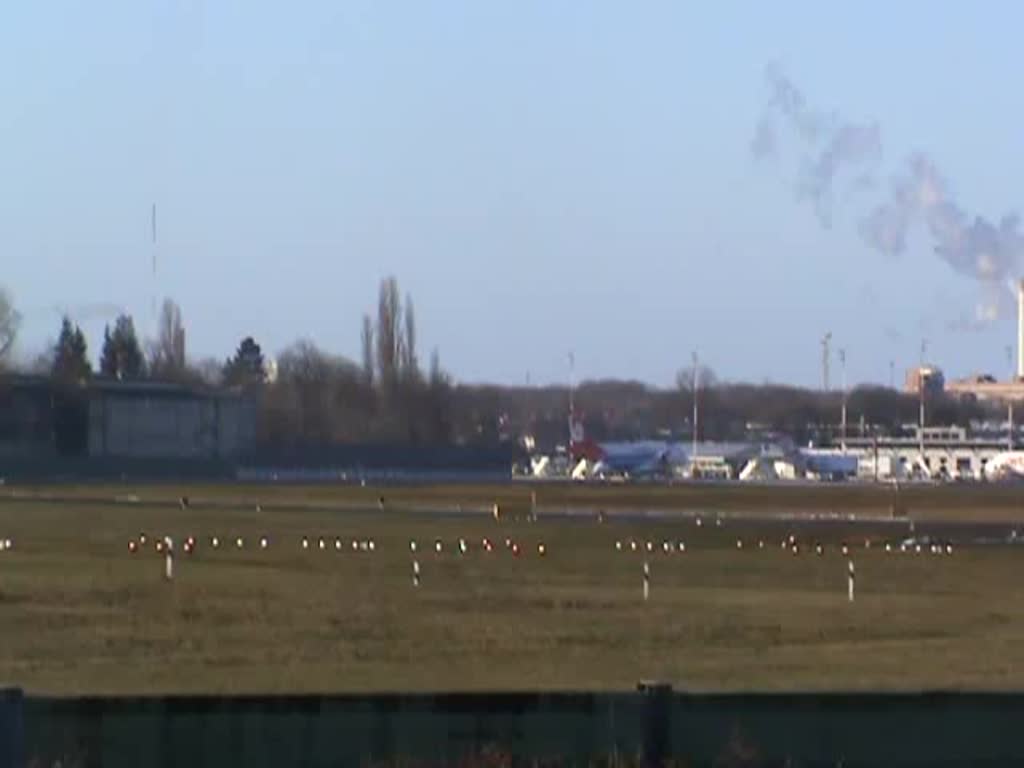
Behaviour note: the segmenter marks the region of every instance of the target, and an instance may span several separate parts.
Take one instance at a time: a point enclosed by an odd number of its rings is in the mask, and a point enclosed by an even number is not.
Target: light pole
[[[1013,401],[1013,384],[1016,372],[1014,368],[1013,351],[1012,347],[1007,345],[1005,349],[1007,358],[1007,362],[1010,372],[1009,382],[1011,385],[1008,389],[1007,395],[1008,411],[1008,431],[1007,444],[1009,452],[1014,450],[1014,424]]]
[[[841,367],[841,386],[842,390],[841,421],[841,448],[844,455],[846,451],[847,427],[847,395],[846,372],[846,349],[841,347],[838,353]]]
[[[919,404],[919,443],[920,459],[923,465],[925,464],[924,433],[925,425],[925,380],[924,363],[927,347],[927,339],[922,339],[921,344],[918,374]]]
[[[574,445],[576,430],[575,422],[574,397],[574,389],[575,385],[574,378],[574,354],[571,350],[568,354],[569,374],[569,452],[570,464],[573,458],[572,454]]]
[[[697,351],[692,351],[693,378],[693,427],[692,444],[691,467],[691,474],[696,473],[696,460],[698,453],[698,434],[699,416],[698,401],[699,379],[699,360]]]

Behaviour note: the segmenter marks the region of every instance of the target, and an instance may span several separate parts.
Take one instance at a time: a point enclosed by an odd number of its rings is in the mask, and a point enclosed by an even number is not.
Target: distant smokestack
[[[1018,324],[1017,375],[1019,379],[1024,379],[1024,280],[1020,280],[1018,284]]]

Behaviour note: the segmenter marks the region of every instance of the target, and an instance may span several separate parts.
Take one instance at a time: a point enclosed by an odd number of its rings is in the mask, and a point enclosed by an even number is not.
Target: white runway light
[[[413,586],[418,588],[420,585],[420,566],[418,562],[414,560],[412,564],[413,572]]]
[[[459,549],[461,554],[466,554],[467,550],[467,545],[465,539],[459,538]]]
[[[309,539],[304,537],[302,540],[302,549],[304,550],[308,550],[309,548]]]
[[[335,543],[334,541],[336,551],[341,551],[342,547],[342,543],[341,539],[335,539]]]
[[[240,549],[244,548],[244,540],[241,536],[236,539],[236,546],[239,550]]]
[[[269,543],[266,537],[262,537],[260,541],[260,545],[261,549],[267,549]]]
[[[851,559],[848,563],[848,602],[854,602],[855,597],[854,592],[855,574],[853,561]]]
[[[678,545],[678,551],[680,552],[684,552],[686,551],[686,547],[685,542],[679,540]]]
[[[375,550],[375,542],[372,538],[368,543],[369,551],[374,552]]]
[[[650,583],[650,571],[648,562],[645,561],[643,565],[643,600],[646,601],[649,599]]]
[[[417,550],[417,544],[415,540],[411,540],[409,545],[410,549],[411,552],[415,553]]]
[[[443,547],[442,543],[440,539],[436,539],[438,540],[435,540],[435,552],[439,554],[442,552]]]
[[[615,547],[616,551],[622,551],[622,542],[620,541],[616,541],[615,543]]]
[[[324,550],[326,546],[326,543],[322,537],[318,541],[318,546],[320,550]]]
[[[211,538],[211,544],[212,548],[216,549],[219,548],[219,544],[220,544],[218,537],[215,536]]]

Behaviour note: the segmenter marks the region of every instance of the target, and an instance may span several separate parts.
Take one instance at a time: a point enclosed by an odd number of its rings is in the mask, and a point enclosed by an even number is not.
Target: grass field
[[[1024,678],[1024,548],[958,546],[952,556],[886,554],[880,543],[907,535],[903,525],[819,526],[725,518],[720,528],[709,513],[698,528],[691,517],[656,521],[544,517],[530,523],[517,513],[523,496],[501,500],[512,511],[500,523],[487,516],[436,516],[413,511],[415,490],[389,491],[385,510],[354,508],[377,497],[378,491],[287,488],[257,491],[263,508],[255,510],[254,489],[190,488],[193,505],[185,511],[159,501],[174,499],[171,489],[115,490],[139,501],[120,505],[91,500],[112,489],[62,489],[78,500],[30,501],[6,497],[0,503],[0,538],[12,538],[14,550],[0,553],[0,684],[16,684],[38,693],[251,692],[525,689],[624,689],[644,678],[660,678],[690,689],[1020,688]],[[167,533],[178,543],[175,581],[166,583],[152,540]],[[640,543],[685,540],[686,554],[615,552],[615,541]],[[846,560],[836,549],[841,538],[853,544],[858,597],[852,606],[846,599]],[[486,505],[494,490],[462,491],[458,503]],[[779,541],[792,530],[805,544],[799,557],[782,550]],[[418,541],[422,584],[413,588],[410,540]],[[453,503],[453,491],[421,491],[423,503]],[[651,566],[651,600],[641,600],[642,562]],[[127,543],[144,531],[151,540],[144,552],[130,554]],[[373,538],[376,551],[353,553],[350,541]],[[181,554],[180,544],[189,534],[199,541],[194,556]],[[808,545],[816,539],[826,544],[826,555],[817,557]],[[519,558],[505,548],[506,536],[521,546]],[[1007,500],[993,507],[1001,517],[1014,508]],[[456,551],[461,536],[471,547],[464,557]],[[490,555],[480,545],[485,536],[496,544]],[[214,535],[224,543],[215,552],[208,543]],[[432,551],[438,537],[445,543],[441,556]],[[265,551],[255,544],[262,535],[271,541]],[[335,536],[344,540],[342,552],[332,550]],[[329,550],[315,546],[322,535]]]

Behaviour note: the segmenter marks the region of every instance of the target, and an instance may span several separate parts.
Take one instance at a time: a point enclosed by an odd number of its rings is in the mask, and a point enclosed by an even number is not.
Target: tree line
[[[402,297],[396,278],[388,277],[379,285],[376,312],[363,315],[361,327],[361,359],[357,362],[322,349],[310,340],[299,340],[282,351],[273,366],[268,365],[258,341],[244,337],[228,359],[194,362],[187,357],[185,326],[179,306],[167,299],[161,309],[156,337],[144,347],[129,315],[120,316],[104,330],[97,371],[93,370],[84,332],[67,317],[63,318],[56,342],[35,365],[36,372],[47,373],[69,393],[95,376],[124,381],[159,380],[212,390],[246,391],[258,404],[260,441],[280,447],[313,447],[346,442],[418,443],[422,444],[514,442],[529,434],[540,448],[550,449],[568,439],[568,387],[528,387],[456,384],[443,369],[436,349],[431,352],[425,371],[420,360],[415,309],[411,296]],[[720,382],[707,367],[680,371],[675,388],[656,388],[637,381],[584,381],[574,391],[576,413],[595,440],[691,439],[694,397],[700,409],[699,439],[738,440],[757,435],[787,435],[800,442],[836,438],[842,395],[787,386]],[[848,434],[894,434],[918,419],[918,398],[885,387],[862,386],[848,392]],[[963,425],[997,412],[978,403],[934,396],[927,403],[928,423]],[[0,365],[8,358],[21,321],[8,296],[0,290]]]

